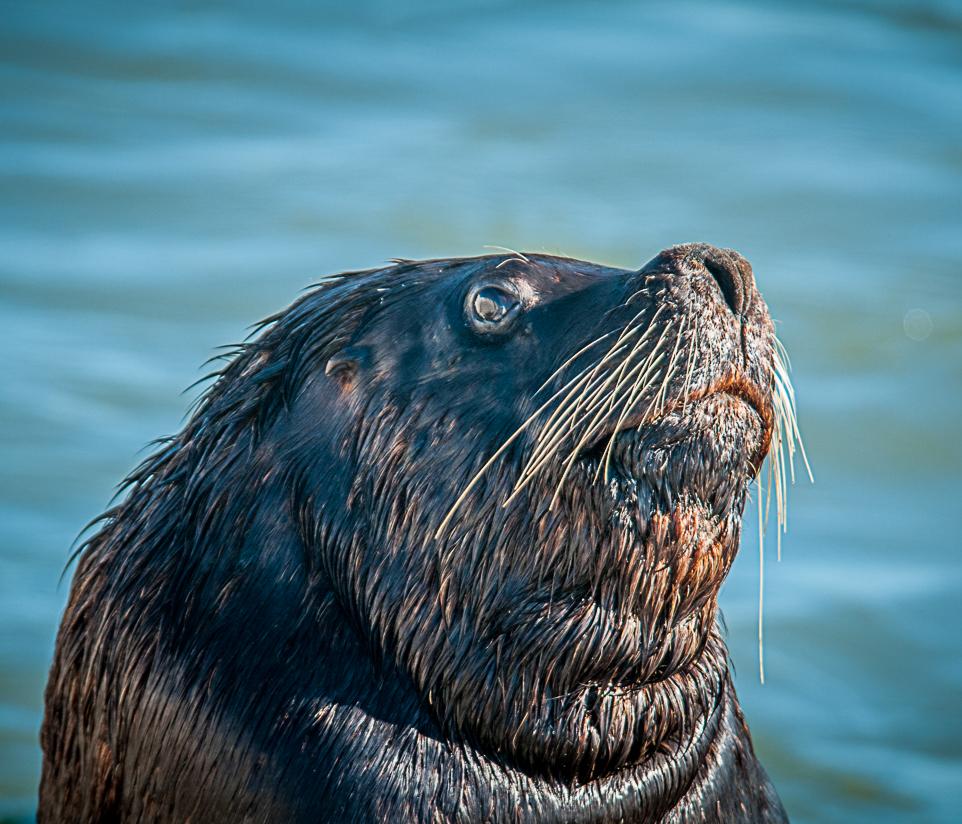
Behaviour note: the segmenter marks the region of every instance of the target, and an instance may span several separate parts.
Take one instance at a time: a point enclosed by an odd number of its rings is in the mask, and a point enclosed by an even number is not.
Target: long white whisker
[[[595,473],[595,480],[597,480],[603,467],[605,480],[607,480],[614,443],[624,421],[637,399],[648,387],[647,383],[642,385],[640,377],[633,386],[617,420]],[[685,324],[684,317],[677,333],[674,351],[665,371],[665,377],[661,386],[661,391],[663,392],[671,374]],[[649,363],[665,336],[665,332],[648,357]],[[646,378],[662,359],[660,355],[658,359],[645,374]],[[646,419],[652,407],[650,403],[642,419]],[[657,392],[655,398],[659,397]]]
[[[593,402],[599,392],[606,388],[612,376],[599,374],[606,361],[626,348],[626,346],[620,346],[615,350],[610,351],[600,364],[596,364],[586,376],[586,381],[579,381],[558,405],[539,432],[536,445],[527,463],[532,465],[556,442],[558,435],[563,436],[576,418],[580,408]]]
[[[674,376],[674,368],[680,348],[681,341],[687,321],[687,316],[684,316],[676,334],[676,339],[674,348],[670,359],[658,394],[660,399],[658,407],[659,415],[663,409],[666,399],[667,388],[670,381]]]
[[[510,498],[505,502],[506,506],[533,478],[536,472],[554,456],[552,448],[562,441],[564,437],[576,427],[578,421],[573,419],[578,415],[576,410],[566,420],[569,424],[568,428],[559,432],[552,441],[545,449],[545,453],[536,463],[525,469],[524,475],[518,482]],[[581,421],[586,416],[598,410],[593,420],[597,420],[602,414],[607,414],[608,410],[602,408],[608,405],[610,409],[610,399],[612,395],[616,394],[621,383],[629,381],[637,372],[645,367],[647,363],[643,362],[633,367],[618,383],[612,390],[599,399],[597,395],[604,389],[614,376],[610,376],[604,383],[592,391],[596,399],[588,402],[584,406]]]
[[[563,471],[549,505],[549,510],[553,510],[563,484],[571,470],[583,445],[598,431],[598,416],[596,416],[574,447],[569,455],[565,460]],[[653,351],[657,350],[671,326],[670,322],[665,327]]]
[[[488,459],[471,479],[451,507],[435,533],[435,539],[440,538],[455,513],[470,492],[498,457],[504,453],[509,447],[538,417],[556,398],[568,389],[571,384],[579,380],[583,376],[577,375],[561,387],[529,416],[507,439],[497,451]]]
[[[775,337],[771,365],[772,387],[773,429],[768,460],[768,488],[766,496],[761,471],[756,476],[758,498],[759,558],[759,611],[758,615],[759,679],[764,684],[763,631],[764,566],[764,536],[771,500],[774,492],[776,515],[777,559],[781,560],[782,535],[787,531],[788,508],[787,496],[789,484],[795,482],[794,458],[796,450],[800,453],[810,480],[814,479],[798,426],[794,390],[790,377],[790,362],[784,345]]]
[[[594,480],[597,481],[603,470],[605,479],[607,480],[611,456],[615,439],[635,402],[652,384],[651,378],[657,374],[657,370],[664,358],[664,352],[653,361],[647,360],[641,365],[645,367],[643,372],[639,373],[631,389],[628,393],[617,420],[595,473]],[[649,407],[643,418],[647,417]]]
[[[577,424],[579,416],[587,405],[593,405],[598,393],[610,384],[611,376],[607,377],[590,389],[587,385],[580,387],[581,391],[573,403],[569,403],[575,396],[575,388],[570,392],[551,415],[539,433],[536,446],[522,473],[522,477],[527,477],[530,473],[530,467],[539,466],[545,463],[543,459]],[[637,314],[630,320],[609,351],[594,368],[591,375],[591,380],[612,357],[623,349],[622,343],[643,328],[632,324],[643,315],[643,311]],[[632,354],[647,340],[655,320],[662,310],[658,307],[642,336],[632,347]]]
[[[535,392],[533,397],[539,394],[569,365],[580,356],[603,340],[611,336],[615,332],[613,330],[597,338],[581,348],[561,364]]]
[[[506,247],[495,245],[485,245],[484,248],[499,251],[506,252],[516,256],[518,258],[525,263],[530,263],[529,259],[522,253]],[[503,261],[502,264],[498,265],[503,265]]]
[[[758,602],[758,648],[759,678],[761,684],[765,684],[763,628],[764,588],[764,530],[762,522],[762,477],[760,472],[756,479],[757,486],[758,508],[759,550],[759,579]]]

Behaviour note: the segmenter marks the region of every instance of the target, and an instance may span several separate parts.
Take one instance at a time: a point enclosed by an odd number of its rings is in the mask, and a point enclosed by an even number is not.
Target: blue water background
[[[766,566],[766,685],[758,683],[755,638],[758,573],[754,518],[749,518],[739,561],[721,595],[740,694],[761,755],[796,822],[956,822],[962,805],[962,539],[962,5],[949,2],[514,2],[413,2],[400,3],[101,4],[3,3],[0,30],[0,319],[3,371],[0,395],[0,819],[29,819],[35,804],[42,689],[68,584],[57,584],[74,535],[101,510],[147,440],[178,429],[202,360],[326,273],[378,264],[386,258],[478,254],[489,244],[567,254],[635,268],[670,243],[698,239],[738,248],[750,259],[793,361],[801,421],[817,479],[794,487],[782,562]]]

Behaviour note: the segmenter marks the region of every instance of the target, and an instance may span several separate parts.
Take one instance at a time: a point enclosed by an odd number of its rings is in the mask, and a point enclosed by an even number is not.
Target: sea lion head
[[[747,261],[734,251],[692,243],[668,248],[636,272],[550,256],[513,254],[412,263],[338,279],[316,293],[286,323],[320,324],[329,330],[317,350],[323,367],[306,382],[297,400],[298,436],[290,443],[318,580],[326,581],[379,661],[413,685],[447,734],[531,772],[584,781],[686,742],[725,678],[725,653],[715,629],[718,590],[735,556],[748,488],[769,448],[780,406],[779,358],[773,326]]]

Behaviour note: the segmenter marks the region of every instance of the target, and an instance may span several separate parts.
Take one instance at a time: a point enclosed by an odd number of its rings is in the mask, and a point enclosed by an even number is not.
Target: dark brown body
[[[238,349],[183,431],[160,447],[128,481],[128,493],[81,551],[47,691],[40,821],[670,821],[785,821],[785,813],[752,751],[716,627],[717,590],[735,556],[746,490],[772,438],[771,323],[743,258],[694,244],[669,250],[635,273],[559,258],[514,256],[414,263],[332,279],[268,322],[256,340]]]

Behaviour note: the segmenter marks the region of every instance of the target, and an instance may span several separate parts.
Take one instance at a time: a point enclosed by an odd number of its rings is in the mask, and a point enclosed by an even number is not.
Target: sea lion
[[[234,352],[179,434],[163,442],[127,479],[124,500],[105,513],[81,551],[46,693],[39,821],[785,822],[785,812],[756,757],[736,698],[716,620],[718,591],[736,553],[747,490],[772,442],[784,400],[773,326],[747,261],[734,251],[690,243],[671,247],[636,272],[546,255],[498,254],[475,258],[411,262],[333,277],[263,323],[257,336]]]

